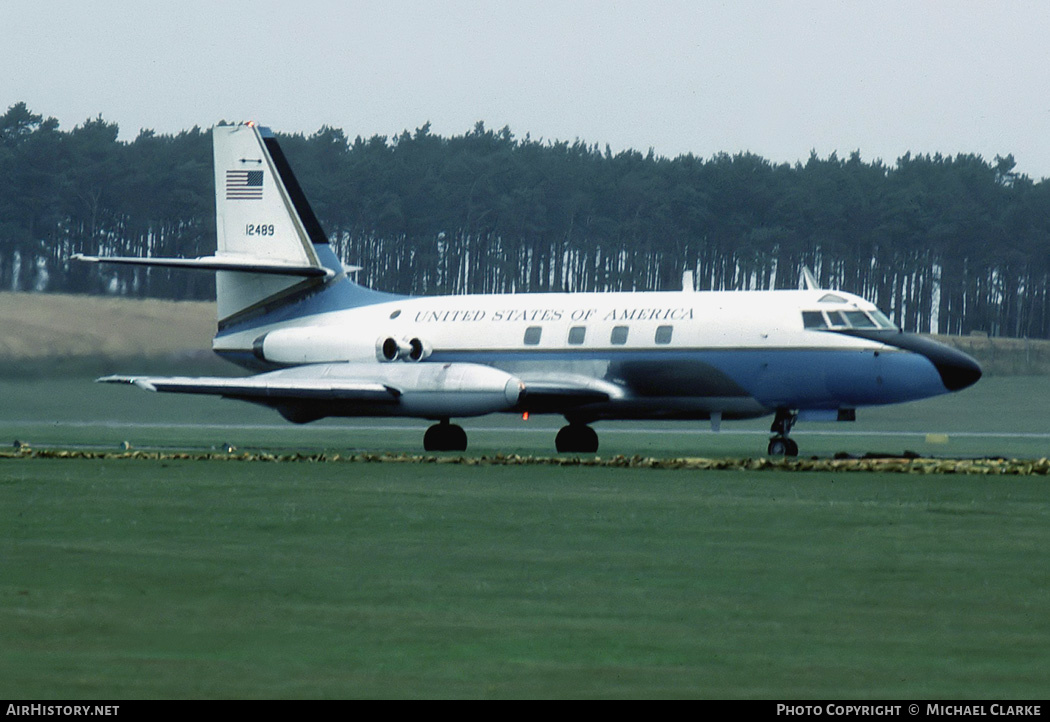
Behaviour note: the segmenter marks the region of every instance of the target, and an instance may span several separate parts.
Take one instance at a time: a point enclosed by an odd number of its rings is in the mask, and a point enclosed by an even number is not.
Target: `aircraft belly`
[[[624,389],[626,396],[635,401],[642,398],[659,398],[665,401],[669,398],[737,398],[750,396],[747,391],[719,369],[693,356],[660,357],[651,353],[635,358],[621,358],[583,361],[543,359],[539,360],[519,359],[512,361],[497,361],[492,365],[523,380],[569,378],[599,380]]]
[[[548,354],[541,358],[488,359],[492,365],[521,379],[529,390],[533,384],[564,383],[576,385],[581,392],[579,398],[570,393],[537,399],[527,393],[524,408],[532,413],[549,413],[562,414],[572,419],[587,422],[602,419],[709,419],[712,413],[720,413],[724,419],[754,418],[772,412],[749,396],[747,392],[721,371],[695,358],[676,354],[674,359],[664,355],[644,354],[632,359],[621,354],[618,358],[575,360],[551,358]],[[588,396],[585,391],[599,391],[614,387],[620,394],[604,396],[599,400]]]
[[[587,376],[624,387],[625,398],[587,406],[588,413],[611,419],[621,412],[626,415],[698,414],[698,419],[713,411],[721,411],[724,418],[756,416],[781,408],[832,409],[886,404],[923,398],[946,392],[934,365],[921,355],[904,351],[864,349],[741,349],[625,353],[601,360],[563,361],[546,357],[536,360],[522,359],[492,364],[525,379],[531,374]]]
[[[661,420],[707,420],[717,413],[722,420],[738,420],[755,418],[767,415],[773,411],[750,397],[681,397],[675,396],[655,397],[637,398],[594,404],[564,413],[570,420],[588,423],[599,420],[619,420],[638,419]]]

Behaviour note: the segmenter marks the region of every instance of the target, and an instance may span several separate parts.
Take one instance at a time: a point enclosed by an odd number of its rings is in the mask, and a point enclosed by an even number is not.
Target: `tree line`
[[[467,133],[447,138],[431,133],[429,125],[398,135],[348,138],[341,129],[325,127],[311,135],[278,136],[339,257],[362,268],[358,281],[381,290],[415,294],[678,289],[683,270],[693,270],[700,290],[796,288],[803,267],[809,267],[823,285],[867,296],[908,330],[1050,338],[1050,184],[1014,172],[1014,158],[907,154],[892,164],[862,161],[858,152],[780,165],[750,153],[667,158],[631,150],[616,153],[587,143],[516,138],[508,127],[495,132],[480,122]],[[0,117],[0,289],[113,294],[188,299],[214,298],[211,274],[70,263],[72,253],[193,257],[214,252],[214,199],[210,131],[196,128],[171,136],[144,130],[131,142],[118,141],[118,126],[98,117],[67,131],[19,102]]]

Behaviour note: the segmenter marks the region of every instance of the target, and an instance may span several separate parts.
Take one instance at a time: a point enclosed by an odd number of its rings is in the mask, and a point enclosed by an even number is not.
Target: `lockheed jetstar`
[[[305,423],[327,417],[413,417],[435,421],[422,438],[427,451],[463,451],[468,446],[465,431],[451,420],[497,413],[562,415],[567,422],[554,439],[558,452],[594,453],[599,445],[593,423],[616,419],[709,421],[716,430],[723,421],[773,416],[768,454],[794,457],[799,448],[789,434],[797,420],[854,420],[857,408],[910,401],[964,389],[980,379],[981,367],[968,355],[922,336],[904,332],[868,300],[842,291],[817,288],[810,274],[803,290],[697,292],[688,271],[681,290],[660,292],[556,293],[414,297],[381,292],[357,284],[334,252],[274,135],[266,128],[246,123],[213,128],[218,251],[196,259],[77,256],[81,261],[207,270],[216,272],[218,329],[212,347],[220,356],[259,373],[246,377],[108,376],[99,381],[131,384],[150,391],[214,395],[269,406],[293,423]]]

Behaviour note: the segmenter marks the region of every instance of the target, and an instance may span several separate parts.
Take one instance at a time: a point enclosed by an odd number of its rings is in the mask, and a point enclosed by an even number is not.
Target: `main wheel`
[[[465,431],[459,425],[450,425],[450,451],[466,451],[468,443]]]
[[[596,432],[588,426],[581,424],[571,424],[562,428],[558,433],[555,441],[557,451],[561,453],[593,453],[597,451],[599,443]]]
[[[460,426],[444,422],[430,426],[425,433],[423,442],[425,451],[465,451],[467,447],[467,437],[465,432]]]

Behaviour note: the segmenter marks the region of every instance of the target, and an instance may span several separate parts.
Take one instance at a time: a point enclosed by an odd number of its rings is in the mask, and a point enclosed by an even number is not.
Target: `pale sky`
[[[616,152],[629,148],[669,157],[750,151],[776,162],[804,161],[814,149],[822,158],[834,151],[893,164],[902,153],[978,153],[986,159],[1014,153],[1018,171],[1037,179],[1050,176],[1050,1],[797,0],[708,1],[646,0],[483,0],[344,2],[317,0],[116,1],[0,0],[0,112],[23,100],[33,112],[57,118],[65,131],[100,114],[131,141],[143,127],[165,134],[224,121],[254,120],[277,131],[311,133],[326,125],[342,128],[348,136],[393,135],[431,123],[432,133],[460,135],[482,119],[492,130],[508,125],[517,137],[608,145]]]

